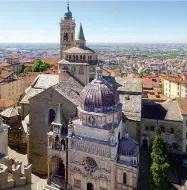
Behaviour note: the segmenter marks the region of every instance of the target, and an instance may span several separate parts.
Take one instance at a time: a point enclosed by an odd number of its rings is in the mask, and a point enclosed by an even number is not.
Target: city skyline
[[[187,27],[185,24],[185,19],[187,16],[186,8],[187,2],[183,1],[177,2],[167,2],[169,1],[162,2],[134,1],[130,2],[126,1],[122,2],[104,1],[100,2],[96,1],[93,2],[89,1],[74,1],[70,3],[70,8],[77,25],[76,29],[78,28],[81,21],[87,42],[94,43],[187,43]],[[34,2],[26,1],[18,1],[20,2],[11,1],[7,2],[3,1],[1,3],[3,8],[0,14],[0,18],[7,18],[0,21],[0,43],[8,42],[9,43],[26,43],[30,42],[37,43],[48,43],[52,42],[57,43],[59,42],[60,34],[59,35],[60,30],[59,25],[60,19],[64,14],[66,10],[67,2],[63,1],[62,2],[58,1],[52,2],[48,1],[44,2],[32,1]]]

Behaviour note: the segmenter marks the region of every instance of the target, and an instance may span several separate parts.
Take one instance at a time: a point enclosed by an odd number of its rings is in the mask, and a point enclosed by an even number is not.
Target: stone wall
[[[168,150],[173,152],[173,151],[177,153],[182,153],[183,139],[183,123],[179,121],[173,121],[161,120],[147,119],[143,118],[142,120],[141,137],[141,142],[143,145],[143,139],[146,138],[149,142],[149,147],[150,149],[151,142],[153,139],[155,135],[155,132],[154,132],[157,127],[163,128],[164,130],[164,132],[162,132],[162,136],[167,145]],[[174,145],[173,143],[177,144],[176,145],[176,148],[173,149],[172,146]],[[172,135],[171,130],[172,128],[174,131],[174,133]]]
[[[4,162],[4,166],[2,163],[0,166],[0,189],[5,189],[12,188],[18,186],[25,185],[31,183],[31,177],[32,169],[32,165],[25,165],[24,168],[24,173],[21,172],[22,166],[22,162],[19,161],[10,157],[6,156]]]
[[[61,103],[64,117],[67,121],[72,117],[76,116],[76,105],[75,105],[53,89],[54,88],[50,88],[30,99],[30,109],[29,107],[30,113],[30,121],[29,128],[30,132],[29,137],[29,145],[28,149],[29,155],[28,154],[29,162],[30,163],[32,163],[34,173],[35,172],[41,174],[47,174],[47,146],[48,148],[47,139],[47,131],[48,133],[52,129],[52,125],[48,123],[48,120],[49,110],[52,109],[57,112],[58,104]]]

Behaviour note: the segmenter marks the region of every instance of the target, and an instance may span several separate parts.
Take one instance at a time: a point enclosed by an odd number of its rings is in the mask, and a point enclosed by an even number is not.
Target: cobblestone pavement
[[[32,184],[30,184],[25,186],[12,188],[11,190],[43,190],[46,185],[46,178],[40,178],[40,177],[33,174],[32,175]],[[20,153],[9,147],[8,150],[8,156],[13,157],[11,158],[15,158],[21,161],[22,161],[22,165],[24,166],[24,165],[28,163],[27,160],[27,155],[25,154]],[[22,168],[22,173],[23,171],[23,167]]]

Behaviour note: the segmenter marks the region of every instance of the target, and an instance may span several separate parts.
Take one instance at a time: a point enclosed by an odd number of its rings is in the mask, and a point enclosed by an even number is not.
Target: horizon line
[[[104,43],[113,44],[111,43],[116,44],[139,44],[137,43],[141,44],[143,43],[150,44],[164,44],[162,43],[167,44],[187,44],[187,42],[87,42],[88,44],[91,43]],[[4,44],[17,43],[24,43],[22,44],[27,43],[32,43],[30,44],[39,43],[47,43],[60,44],[60,42],[0,42],[0,44]]]

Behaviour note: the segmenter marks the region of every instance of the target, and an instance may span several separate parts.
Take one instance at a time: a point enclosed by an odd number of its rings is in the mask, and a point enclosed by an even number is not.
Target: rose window
[[[84,162],[85,167],[84,165],[84,167],[87,172],[92,173],[97,169],[97,164],[95,160],[93,158],[87,157]]]

